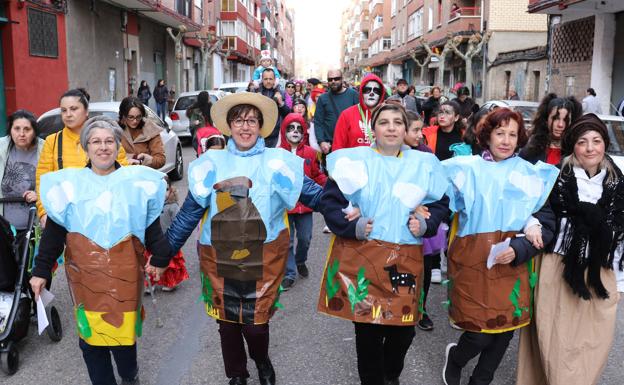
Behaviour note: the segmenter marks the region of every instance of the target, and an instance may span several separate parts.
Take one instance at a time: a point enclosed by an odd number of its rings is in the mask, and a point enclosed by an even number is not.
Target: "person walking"
[[[449,215],[448,200],[444,195],[448,185],[438,160],[431,154],[411,150],[404,143],[408,121],[403,106],[387,102],[374,111],[372,125],[376,139],[373,147],[359,147],[337,150],[327,157],[329,177],[321,201],[321,210],[327,224],[335,235],[329,250],[318,302],[318,312],[350,321],[354,323],[358,373],[362,385],[398,385],[405,357],[415,334],[414,326],[422,317],[422,278],[423,272],[422,237],[436,231],[440,222]],[[361,216],[354,222],[345,217],[354,207],[360,210]]]
[[[157,111],[157,115],[164,121],[168,113],[168,109],[167,104],[169,96],[169,91],[165,83],[165,80],[159,79],[156,86],[154,89],[153,95],[156,102]]]
[[[399,79],[396,83],[396,94],[394,94],[388,98],[388,101],[395,100],[400,101],[402,106],[408,111],[410,111],[420,115],[422,111],[422,108],[419,101],[412,95],[409,94],[408,82],[404,79]]]
[[[210,118],[210,111],[212,104],[208,91],[200,91],[196,100],[186,111],[186,115],[189,120],[189,129],[191,134],[191,138],[192,147],[196,149],[198,148],[197,130],[208,125],[212,125],[212,122]]]
[[[606,151],[610,143],[609,131],[599,117],[590,113],[576,120],[565,132],[561,142],[562,156],[561,171],[549,200],[556,218],[556,233],[545,254],[535,260],[537,275],[534,298],[533,323],[521,331],[517,379],[517,385],[532,385],[597,384],[607,363],[614,338],[619,297],[614,270],[621,274],[622,266],[621,258],[624,235],[624,175]]]
[[[230,385],[245,385],[249,376],[245,346],[246,340],[250,357],[255,361],[261,385],[275,385],[275,372],[269,356],[269,321],[279,306],[279,288],[283,278],[288,256],[289,235],[283,212],[294,208],[298,200],[310,208],[316,208],[322,192],[321,188],[304,176],[303,160],[291,152],[266,147],[263,139],[272,133],[278,117],[277,105],[273,100],[256,93],[239,93],[225,96],[213,105],[211,111],[216,127],[225,135],[231,137],[224,151],[208,151],[189,165],[189,193],[167,234],[172,250],[179,250],[203,218],[199,233],[199,252],[203,299],[207,314],[217,320],[225,369]],[[153,269],[157,278],[163,269]]]
[[[275,73],[272,68],[266,68],[261,74],[262,81],[259,86],[256,92],[273,100],[278,109],[278,116],[272,132],[264,139],[266,147],[274,148],[278,145],[279,135],[282,119],[290,112],[290,109],[286,103],[286,95],[280,88],[276,81]]]
[[[116,161],[121,150],[121,129],[112,118],[97,116],[87,121],[80,135],[80,144],[88,158],[87,167],[67,169],[42,175],[40,183],[41,200],[49,218],[43,232],[30,283],[36,299],[52,277],[51,273],[55,260],[63,251],[69,267],[65,270],[72,298],[80,349],[93,385],[117,385],[111,358],[112,353],[123,385],[139,384],[136,341],[141,332],[143,320],[142,291],[145,261],[143,255],[145,246],[154,253],[151,263],[157,266],[166,266],[166,262],[171,256],[169,245],[162,233],[159,221],[165,198],[166,185],[160,172],[143,166],[123,167]]]
[[[288,291],[294,284],[298,273],[301,277],[306,278],[310,275],[306,264],[310,243],[312,238],[313,222],[312,210],[298,201],[296,207],[288,212],[288,217],[290,233],[290,239],[288,259],[285,276],[282,282],[282,288]],[[316,151],[305,143],[307,124],[302,114],[296,113],[290,113],[283,120],[280,133],[281,139],[280,147],[304,159],[304,174],[322,187],[326,182],[327,176],[322,173]]]
[[[123,99],[120,104],[118,125],[122,128],[122,146],[125,151],[128,158],[128,163],[133,165],[140,164],[156,169],[163,167],[166,161],[164,147],[160,134],[162,129],[147,118],[146,111],[143,103],[137,98],[129,96]]]
[[[359,103],[359,96],[357,92],[351,88],[344,87],[343,80],[343,76],[341,70],[329,70],[328,74],[329,92],[323,94],[319,96],[316,102],[316,107],[314,115],[315,133],[321,149],[322,153],[326,155],[331,151],[335,128],[338,119],[341,113],[348,108]]]
[[[586,91],[586,97],[582,99],[582,103],[583,113],[602,114],[602,110],[599,99],[597,98],[595,90],[592,88],[588,88]]]
[[[152,96],[152,94],[149,87],[147,83],[144,79],[141,83],[137,92],[137,96],[141,102],[145,105],[149,105],[149,100]]]
[[[469,381],[469,385],[485,385],[490,384],[513,336],[514,330],[528,325],[530,321],[531,292],[534,280],[530,261],[554,237],[554,215],[547,204],[549,194],[558,175],[558,168],[541,162],[534,165],[515,155],[527,139],[521,114],[506,108],[498,108],[489,113],[479,125],[479,143],[484,150],[481,156],[460,156],[441,162],[452,187],[448,191],[451,209],[458,217],[458,231],[449,248],[448,259],[448,307],[451,323],[465,330],[458,342],[447,345],[442,376],[445,385],[459,385],[462,370],[471,359],[479,355],[479,359]]]

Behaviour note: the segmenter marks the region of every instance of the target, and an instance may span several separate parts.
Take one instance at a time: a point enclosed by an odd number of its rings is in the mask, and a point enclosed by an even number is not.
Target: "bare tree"
[[[420,67],[420,77],[419,81],[421,84],[424,82],[424,78],[425,68],[429,63],[430,61],[432,56],[428,53],[427,55],[422,62],[416,58],[416,50],[412,50],[409,54],[417,65]]]
[[[424,38],[424,37],[420,39],[421,44],[424,48],[428,54],[429,60],[433,57],[437,58],[439,61],[437,80],[437,83],[442,87],[444,79],[443,79],[445,67],[445,60],[448,55],[452,50],[452,33],[447,34],[447,40],[445,45],[440,53],[435,53],[431,48],[428,42]]]
[[[472,59],[481,52],[484,44],[488,42],[493,32],[489,31],[483,37],[478,32],[472,35],[468,40],[468,45],[465,53],[461,52],[458,47],[463,42],[463,38],[459,36],[452,40],[451,47],[454,52],[465,62],[466,82],[467,87],[472,90],[473,80]]]
[[[200,77],[199,88],[203,90],[211,88],[209,80],[210,76],[209,75],[210,70],[209,61],[215,51],[222,49],[223,41],[223,37],[217,37],[215,38],[214,34],[210,33],[206,37],[202,37],[198,34],[196,34],[197,39],[201,41],[201,49],[200,47],[202,65],[199,77]]]

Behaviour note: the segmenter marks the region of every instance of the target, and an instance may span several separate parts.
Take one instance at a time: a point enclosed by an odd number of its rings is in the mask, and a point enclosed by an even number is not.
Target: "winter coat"
[[[0,138],[0,181],[2,181],[5,172],[5,168],[8,160],[9,150],[11,146],[12,141],[10,135]],[[40,155],[43,148],[44,140],[40,138],[37,138],[37,158]],[[4,205],[0,203],[0,215],[4,215],[3,208],[4,210]],[[3,194],[0,188],[0,198],[3,198]]]
[[[138,98],[142,101],[143,104],[148,104],[150,97],[151,99],[152,94],[148,86],[143,87],[139,89],[137,93]]]
[[[333,151],[343,148],[350,148],[360,146],[370,146],[372,143],[372,129],[371,124],[372,110],[368,108],[364,102],[364,96],[362,91],[368,82],[373,81],[378,82],[381,87],[382,93],[378,105],[384,102],[386,96],[386,92],[381,79],[373,74],[368,74],[362,81],[359,91],[359,103],[344,110],[338,119],[334,133],[332,148]]]
[[[440,106],[440,98],[436,99],[432,96],[430,96],[424,104],[423,103],[422,109],[425,115],[425,125],[429,125],[431,124],[430,119],[435,116],[435,111],[436,113]]]
[[[406,94],[403,96],[397,93],[397,94],[391,96],[387,99],[388,101],[395,100],[400,101],[402,106],[407,110],[415,113],[419,115],[421,114],[422,107],[417,99],[413,96]]]
[[[149,120],[146,120],[138,135],[133,139],[129,128],[124,128],[122,132],[122,145],[128,157],[130,157],[143,153],[150,155],[154,159],[149,163],[144,163],[143,165],[156,169],[160,168],[165,165],[166,160],[163,143],[160,134],[161,128]]]
[[[166,102],[169,96],[169,91],[166,85],[162,85],[164,86],[157,86],[154,90],[153,95],[157,103],[161,103]]]
[[[278,137],[282,120],[290,111],[289,107],[286,104],[286,96],[284,92],[279,89],[279,87],[272,89],[266,89],[261,83],[257,90],[257,92],[275,101],[274,96],[278,93],[280,93],[284,102],[284,103],[281,107],[275,102],[278,109],[278,118],[275,126],[271,134],[264,139],[267,140],[275,139]]]
[[[325,186],[328,177],[321,171],[320,164],[317,156],[318,152],[304,143],[305,137],[298,145],[295,151],[296,155],[304,159],[304,174],[322,187]],[[286,138],[286,127],[293,122],[297,122],[302,125],[305,133],[307,130],[307,124],[301,115],[294,113],[289,113],[284,119],[281,125],[280,135],[281,139],[280,147],[292,153],[292,147]],[[312,212],[314,211],[299,201],[294,209],[289,211],[288,214],[303,214]]]

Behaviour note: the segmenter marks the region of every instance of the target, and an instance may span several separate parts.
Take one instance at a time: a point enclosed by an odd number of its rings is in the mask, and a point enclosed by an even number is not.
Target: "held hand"
[[[42,229],[45,228],[47,220],[47,214],[44,214],[40,219],[40,225]]]
[[[357,207],[353,207],[352,211],[349,213],[345,215],[345,219],[346,219],[351,222],[359,218],[361,215],[360,209]]]
[[[365,227],[365,236],[368,237],[372,231],[373,229],[373,220],[372,218],[368,220],[368,222]]]
[[[27,203],[32,203],[36,201],[37,201],[37,196],[35,191],[28,190],[30,191],[24,191],[23,197]]]
[[[145,267],[146,273],[148,273],[154,280],[155,281],[159,281],[166,268],[155,267],[148,263]]]
[[[324,154],[328,154],[330,152],[331,148],[331,144],[328,142],[321,142],[320,145],[320,147],[322,151]]]
[[[496,256],[496,263],[499,264],[508,264],[512,262],[516,257],[514,249],[512,247],[508,247],[508,248]]]
[[[130,165],[140,165],[142,163],[141,160],[133,158],[132,158],[128,159],[129,166]]]
[[[280,107],[283,106],[284,102],[281,93],[277,92],[274,97],[275,100]]]
[[[421,232],[420,225],[420,220],[416,219],[414,215],[410,215],[410,218],[408,222],[408,227],[411,233],[416,237],[420,236],[420,230]]]
[[[137,159],[142,163],[139,163],[148,166],[152,163],[153,157],[150,155],[145,153],[141,153],[137,155]]]
[[[429,219],[431,217],[431,213],[429,211],[428,207],[421,205],[420,205],[414,210],[414,214],[420,215],[421,216],[425,219]]]
[[[35,296],[35,301],[39,296],[42,290],[46,287],[47,281],[46,279],[34,276],[29,281],[33,292]]]
[[[542,238],[542,230],[541,226],[537,225],[532,225],[525,233],[526,239],[530,242],[531,242],[534,247],[538,249],[542,249],[544,246]]]

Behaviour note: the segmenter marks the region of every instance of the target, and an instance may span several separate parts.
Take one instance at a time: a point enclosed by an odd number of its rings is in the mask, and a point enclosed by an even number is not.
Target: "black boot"
[[[241,377],[234,377],[230,379],[229,384],[230,385],[247,385],[247,382],[245,378]]]
[[[384,385],[400,385],[399,379],[397,378],[393,379],[385,379],[384,381]]]
[[[259,377],[259,381],[261,385],[276,385],[276,377],[274,369],[270,360],[268,358],[266,362],[260,364],[256,364],[258,371]]]

